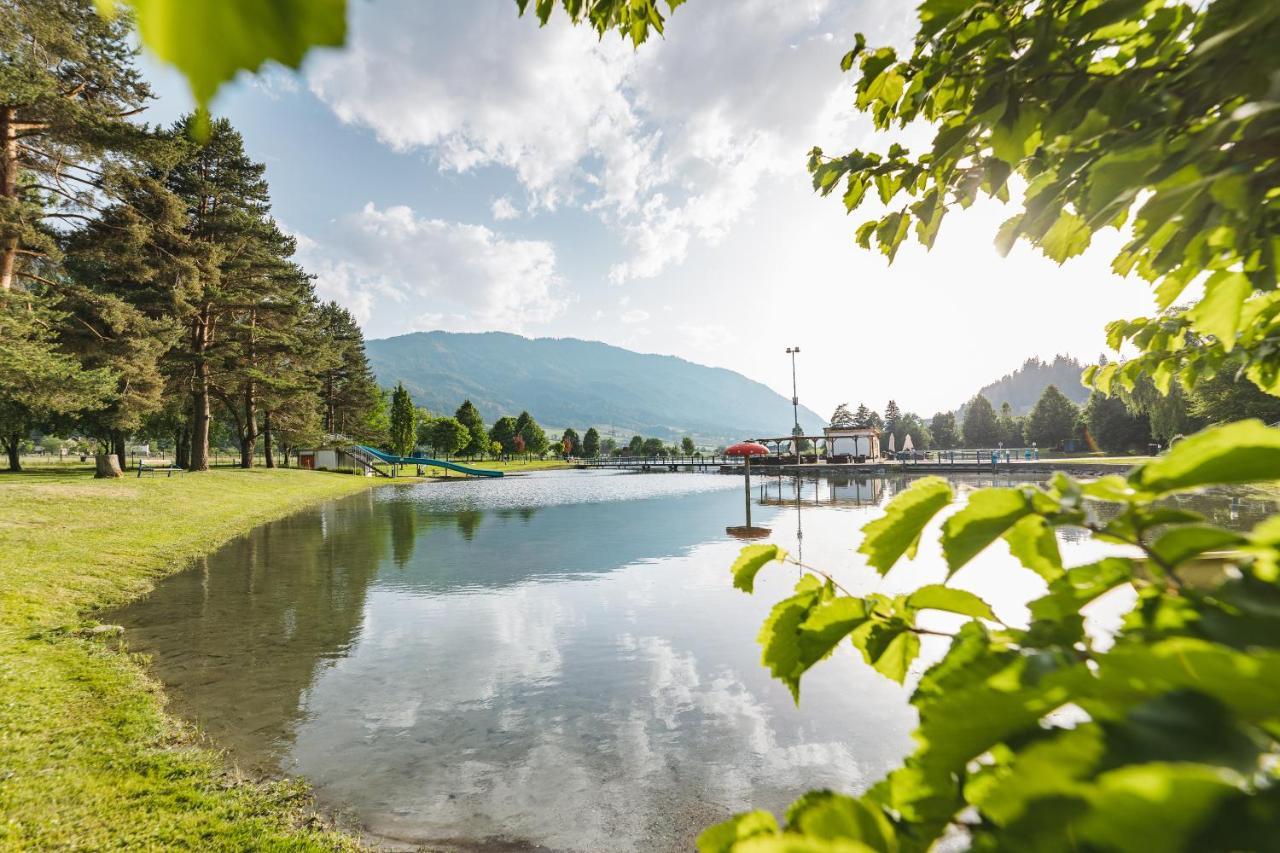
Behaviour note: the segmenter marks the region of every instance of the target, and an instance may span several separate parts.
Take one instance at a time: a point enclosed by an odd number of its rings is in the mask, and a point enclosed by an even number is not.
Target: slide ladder
[[[489,477],[503,477],[503,472],[495,470],[473,468],[448,461],[416,456],[399,456],[391,454],[363,445],[353,445],[356,449],[385,463],[395,465],[418,465],[438,467],[472,476]]]

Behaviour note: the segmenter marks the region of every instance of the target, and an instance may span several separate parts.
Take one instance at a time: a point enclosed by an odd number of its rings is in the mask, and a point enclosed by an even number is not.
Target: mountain
[[[1027,359],[1020,368],[981,388],[977,393],[985,396],[998,412],[1004,402],[1009,402],[1015,415],[1027,415],[1049,384],[1056,385],[1063,394],[1079,405],[1083,405],[1089,397],[1089,390],[1082,385],[1080,378],[1085,366],[1071,356],[1058,355],[1052,362],[1046,362],[1034,357]]]
[[[672,439],[689,433],[702,444],[716,444],[736,439],[789,434],[793,419],[790,401],[764,385],[732,371],[700,365],[676,357],[637,353],[607,344],[570,338],[529,338],[507,333],[454,333],[434,331],[366,341],[370,363],[383,387],[402,381],[417,404],[437,413],[452,413],[464,399],[471,399],[487,422],[527,409],[542,425],[555,428],[596,426],[605,436],[613,429],[621,441],[634,434]],[[813,411],[800,408],[801,426],[812,435],[826,422]]]

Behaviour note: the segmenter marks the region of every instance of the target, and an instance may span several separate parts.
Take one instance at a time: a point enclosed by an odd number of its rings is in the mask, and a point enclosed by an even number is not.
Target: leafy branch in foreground
[[[1190,284],[1207,274],[1203,299],[1161,316],[1114,323],[1109,330],[1112,346],[1131,341],[1143,354],[1123,366],[1111,364],[1087,377],[1104,392],[1116,376],[1129,387],[1144,372],[1166,393],[1175,375],[1189,385],[1220,370],[1235,369],[1269,393],[1280,393],[1280,295],[1277,288],[1280,181],[1280,50],[1280,4],[1233,0],[1194,3],[1171,0],[923,0],[913,52],[903,59],[891,48],[868,49],[861,34],[842,64],[847,71],[858,65],[857,109],[870,113],[880,131],[922,120],[937,128],[930,148],[916,156],[896,143],[884,154],[857,150],[833,158],[815,147],[808,162],[815,189],[826,196],[842,186],[844,205],[852,213],[874,192],[887,211],[857,228],[857,240],[867,249],[874,243],[891,261],[911,231],[929,248],[948,209],[969,206],[980,193],[1006,201],[1023,186],[1021,209],[998,231],[997,247],[1006,253],[1018,239],[1026,239],[1058,263],[1085,251],[1097,229],[1131,227],[1131,238],[1112,262],[1118,275],[1136,273],[1152,285],[1160,310],[1170,309]]]
[[[131,13],[142,42],[163,60],[176,68],[187,80],[199,109],[203,112],[222,85],[231,81],[241,71],[256,72],[268,61],[296,70],[312,47],[342,47],[347,39],[347,0],[175,0],[93,0],[101,15],[111,16],[122,6]],[[638,47],[648,39],[651,30],[662,36],[665,22],[658,0],[558,0],[573,24],[586,23],[602,38],[609,32],[617,32]],[[533,0],[533,14],[545,26],[557,4],[555,0]],[[531,0],[516,0],[519,15],[524,16]],[[670,13],[686,0],[663,0]]]
[[[823,790],[805,794],[787,811],[784,829],[769,812],[751,811],[703,832],[700,851],[924,851],[944,836],[960,836],[975,850],[1268,850],[1280,828],[1280,520],[1273,516],[1244,534],[1209,526],[1199,514],[1169,507],[1163,498],[1207,485],[1280,480],[1280,430],[1247,420],[1202,432],[1177,444],[1166,456],[1119,475],[1083,483],[1060,473],[1045,485],[980,490],[943,522],[940,537],[949,576],[1001,538],[1024,568],[1045,580],[1048,592],[1031,603],[1028,627],[1005,626],[980,597],[944,584],[929,584],[903,596],[850,596],[829,575],[812,570],[801,577],[793,595],[776,604],[760,632],[764,665],[798,697],[802,675],[847,640],[879,671],[902,684],[920,652],[919,612],[938,609],[970,617],[952,636],[947,653],[922,673],[910,701],[919,713],[915,752],[860,798]],[[882,575],[913,550],[926,526],[954,496],[945,481],[931,476],[918,480],[889,504],[885,516],[866,525],[860,550]],[[1086,632],[1084,607],[1121,586],[1137,592],[1117,634],[1103,639]],[[1086,565],[1064,567],[1054,534],[1058,528],[1082,528],[1116,552]],[[756,574],[787,555],[774,545],[750,545],[734,565],[734,585],[750,593]]]

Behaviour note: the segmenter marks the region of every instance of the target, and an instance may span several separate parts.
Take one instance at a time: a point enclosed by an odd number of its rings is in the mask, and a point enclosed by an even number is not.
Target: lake
[[[801,706],[761,666],[755,636],[771,604],[790,592],[798,569],[774,564],[762,572],[754,597],[733,590],[727,569],[741,546],[725,529],[744,524],[743,480],[722,475],[549,471],[519,477],[385,486],[268,524],[160,583],[151,595],[115,613],[131,650],[148,654],[177,714],[195,722],[246,771],[308,779],[322,805],[351,816],[381,843],[465,849],[598,851],[689,849],[701,828],[751,806],[780,811],[808,787],[861,791],[902,759],[915,721],[907,690],[877,675],[847,646],[804,679]],[[880,579],[855,552],[859,530],[909,479],[892,477],[847,482],[754,478],[751,522],[772,530],[771,540],[832,573],[852,592],[900,592],[943,577],[935,536],[927,533],[920,557]],[[1011,624],[1026,620],[1024,603],[1044,588],[998,545],[958,573],[953,583],[984,595]],[[1194,499],[1218,521],[1244,525],[1275,509],[1269,501],[1212,496]],[[1067,564],[1085,563],[1104,552],[1097,544],[1066,536],[1062,543]],[[1095,629],[1104,632],[1124,604],[1123,595],[1097,604],[1091,614]],[[1010,483],[1004,477],[955,477],[958,490]],[[929,637],[917,673],[944,649]],[[940,613],[930,627],[954,626]]]

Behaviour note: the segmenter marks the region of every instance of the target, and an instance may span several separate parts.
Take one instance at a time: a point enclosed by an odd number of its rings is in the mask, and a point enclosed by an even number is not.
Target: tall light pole
[[[794,422],[793,435],[799,435],[801,432],[798,420],[798,397],[796,387],[796,373],[795,356],[800,352],[800,348],[798,347],[787,347],[785,352],[791,356],[793,379],[793,395],[792,400],[793,406]]]

